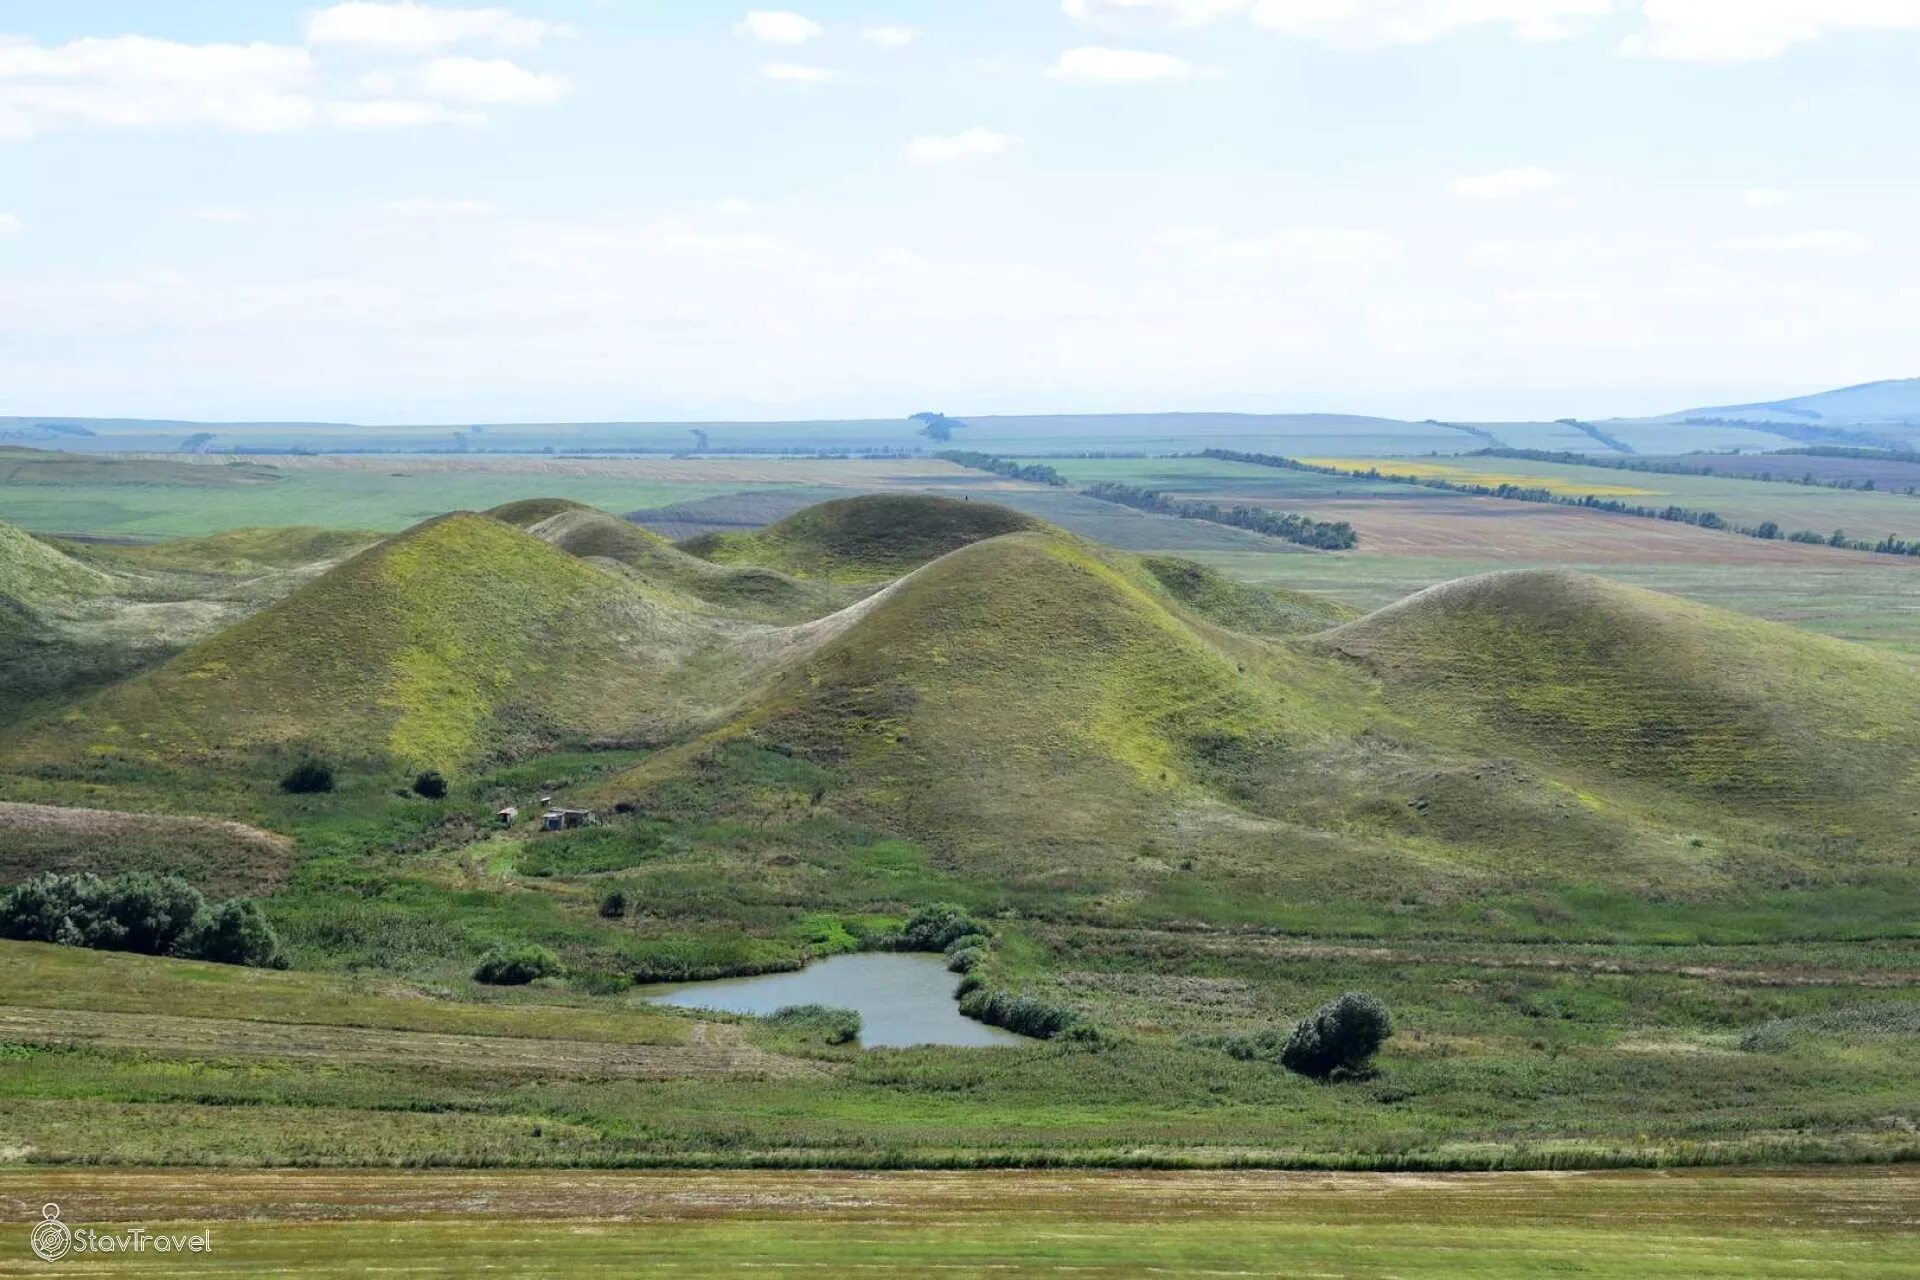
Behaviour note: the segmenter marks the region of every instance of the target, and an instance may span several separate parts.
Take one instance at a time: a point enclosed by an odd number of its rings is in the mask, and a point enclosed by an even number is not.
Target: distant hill
[[[1713,420],[1772,425],[1826,427],[1865,426],[1920,426],[1920,378],[1880,381],[1775,401],[1696,408],[1647,420],[1653,423],[1678,423],[1693,420]]]

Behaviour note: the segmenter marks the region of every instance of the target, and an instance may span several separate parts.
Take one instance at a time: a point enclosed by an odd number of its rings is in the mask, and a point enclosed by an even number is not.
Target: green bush
[[[987,955],[985,948],[977,946],[971,946],[954,950],[949,954],[946,967],[951,972],[958,974],[968,974],[986,959]]]
[[[990,1025],[1040,1039],[1052,1038],[1074,1024],[1076,1016],[1072,1011],[1035,998],[981,987],[974,989],[961,997],[959,1008],[964,1015]]]
[[[784,1032],[808,1038],[818,1037],[829,1045],[841,1045],[857,1040],[863,1024],[858,1011],[815,1004],[781,1007],[765,1017],[764,1022]]]
[[[1349,992],[1327,1003],[1296,1025],[1280,1050],[1280,1064],[1293,1071],[1314,1078],[1326,1079],[1338,1072],[1356,1075],[1367,1073],[1371,1058],[1392,1033],[1391,1015],[1384,1003],[1372,995]]]
[[[899,949],[908,951],[943,952],[958,939],[971,935],[984,935],[985,930],[961,908],[952,904],[936,904],[919,908],[906,922],[899,937]]]
[[[137,873],[111,877],[46,873],[24,882],[0,897],[0,937],[15,939],[261,967],[285,967],[277,937],[256,903],[236,899],[211,909],[201,893],[181,878]]]
[[[600,917],[606,919],[620,919],[626,916],[629,904],[626,892],[618,887],[607,892],[600,901],[597,911]]]
[[[497,942],[483,956],[473,972],[473,979],[487,985],[524,985],[539,978],[557,975],[563,970],[557,957],[547,949],[536,944],[509,945]]]
[[[429,770],[418,774],[412,785],[412,789],[415,794],[428,799],[442,799],[448,794],[448,783],[443,774],[436,770]]]
[[[311,794],[331,792],[335,786],[334,769],[324,761],[316,758],[309,758],[302,761],[281,779],[280,786],[283,791],[290,794]]]
[[[249,900],[235,899],[227,902],[199,920],[180,943],[179,952],[184,957],[220,963],[269,968],[287,968],[287,962],[281,952],[279,940],[258,904]]]
[[[962,935],[949,942],[942,950],[950,956],[962,950],[973,949],[985,950],[991,943],[991,938],[983,933],[974,932]]]
[[[132,874],[105,879],[91,874],[71,875],[44,873],[17,886],[0,899],[0,937],[155,955],[168,955],[206,909],[205,898],[179,877]]]

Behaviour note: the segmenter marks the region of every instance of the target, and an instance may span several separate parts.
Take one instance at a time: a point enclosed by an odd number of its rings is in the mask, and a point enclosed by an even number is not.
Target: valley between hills
[[[1903,656],[1576,571],[1534,567],[1458,578],[1365,613],[1329,593],[1247,583],[1178,554],[1127,552],[990,501],[895,493],[828,500],[759,528],[700,533],[679,542],[572,499],[538,499],[435,517],[395,534],[284,528],[135,544],[61,539],[1,526],[0,888],[43,874],[176,874],[209,899],[257,902],[279,968],[32,941],[0,941],[0,1151],[26,1163],[921,1167],[1011,1165],[1455,1169],[1896,1161],[1920,1155],[1920,941],[1920,672]],[[794,969],[817,958],[924,944],[934,918],[957,922],[964,1013],[1029,1035],[1020,1048],[863,1050],[816,1021],[685,1013],[648,1002],[645,985]],[[1276,1065],[1272,1034],[1345,990],[1373,992],[1396,1027],[1371,1069],[1325,1084]],[[476,981],[490,957],[545,956],[530,981]]]

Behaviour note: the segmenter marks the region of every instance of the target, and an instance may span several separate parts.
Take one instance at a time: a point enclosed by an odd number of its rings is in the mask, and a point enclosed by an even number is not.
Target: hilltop
[[[880,580],[906,573],[944,554],[987,538],[1045,527],[1042,522],[998,505],[942,498],[904,495],[877,495],[830,501],[807,508],[754,533],[710,533],[681,544],[689,554],[724,565],[748,564],[779,570],[797,578],[847,582]]]

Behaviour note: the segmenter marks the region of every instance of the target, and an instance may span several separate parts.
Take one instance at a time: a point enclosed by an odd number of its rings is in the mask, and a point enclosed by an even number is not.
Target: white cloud
[[[1791,199],[1790,193],[1784,190],[1769,188],[1754,188],[1746,191],[1743,195],[1744,201],[1748,206],[1758,208],[1777,207],[1788,203]]]
[[[309,90],[315,77],[310,54],[305,49],[267,44],[189,44],[139,36],[80,39],[52,47],[26,37],[0,35],[0,136],[26,136],[67,127],[150,128],[212,127],[247,132],[273,132],[307,127],[316,116]]]
[[[918,34],[913,28],[893,25],[866,27],[862,33],[863,38],[871,43],[888,47],[903,47],[914,42]]]
[[[742,35],[763,42],[781,44],[801,44],[820,37],[824,31],[820,24],[799,14],[785,11],[749,11],[735,29]]]
[[[382,202],[377,207],[383,212],[407,218],[436,218],[481,216],[497,212],[497,205],[485,200],[430,197],[410,197]]]
[[[764,207],[751,200],[737,197],[728,197],[717,201],[714,207],[717,212],[725,216],[733,218],[755,217],[765,212]]]
[[[486,122],[486,116],[478,112],[453,108],[442,103],[407,99],[382,98],[369,100],[329,102],[325,109],[327,119],[335,126],[350,129],[389,129],[441,124],[477,124]]]
[[[1108,27],[1196,26],[1243,11],[1248,7],[1249,0],[1063,0],[1063,10],[1073,19]]]
[[[0,212],[0,236],[10,236],[18,234],[24,229],[25,223],[21,218],[13,214]]]
[[[1845,229],[1813,229],[1777,234],[1738,238],[1724,241],[1720,247],[1731,252],[1770,254],[1859,254],[1873,249],[1873,240],[1859,232]]]
[[[242,225],[251,223],[257,220],[257,213],[252,209],[229,207],[199,207],[182,211],[179,216],[191,221],[220,225]]]
[[[813,85],[827,83],[836,78],[836,72],[829,68],[811,65],[788,63],[767,63],[760,67],[759,72],[762,78],[776,82]]]
[[[977,126],[953,135],[926,135],[913,138],[906,149],[908,159],[919,164],[941,164],[1005,154],[1018,144],[1018,138]]]
[[[1767,59],[1779,56],[1795,45],[1839,33],[1920,29],[1920,0],[1644,0],[1647,31],[1630,37],[1624,48],[1631,54],[1668,59],[1725,62]]]
[[[1396,236],[1378,230],[1304,225],[1245,235],[1229,235],[1213,227],[1178,228],[1161,234],[1155,241],[1160,247],[1185,252],[1204,262],[1220,265],[1355,266],[1383,261],[1397,253],[1401,244]]]
[[[1449,185],[1454,194],[1481,199],[1502,199],[1556,189],[1567,184],[1566,174],[1540,168],[1510,168],[1479,175],[1463,176]]]
[[[480,42],[503,48],[531,47],[563,29],[539,20],[523,18],[499,7],[475,8],[443,7],[403,0],[398,3],[374,3],[355,0],[316,11],[309,16],[305,29],[308,42],[317,45],[344,45],[406,53],[425,53],[456,43]]]
[[[1166,53],[1087,46],[1064,51],[1047,74],[1050,78],[1079,83],[1132,84],[1188,81],[1196,74],[1194,66],[1184,59]]]
[[[547,105],[558,101],[571,91],[571,82],[564,76],[531,72],[506,59],[482,59],[448,55],[430,61],[416,71],[408,81],[415,93],[424,97],[471,104],[506,105]]]

